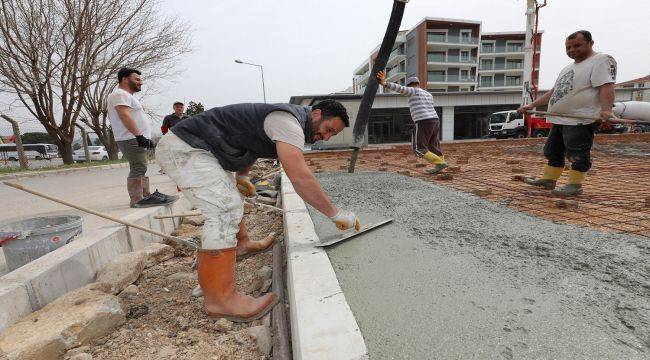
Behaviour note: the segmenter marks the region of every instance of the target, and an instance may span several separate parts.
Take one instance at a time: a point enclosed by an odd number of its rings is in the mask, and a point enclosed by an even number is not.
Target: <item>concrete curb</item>
[[[110,164],[106,165],[92,166],[76,168],[65,169],[51,170],[45,170],[41,171],[35,170],[27,172],[20,172],[9,174],[4,175],[0,175],[0,181],[9,180],[15,180],[52,175],[56,175],[80,172],[87,171],[107,169],[114,169],[127,167],[129,166],[128,161],[124,163]],[[153,164],[156,162],[150,159],[148,164]]]
[[[293,357],[297,360],[329,359],[346,360],[368,359],[368,351],[355,318],[346,300],[326,252],[321,248],[314,247],[313,243],[320,242],[305,204],[295,191],[289,179],[283,171],[282,176],[282,204],[284,212],[284,229],[286,242],[287,264],[287,283],[290,305],[290,315],[292,338]]]
[[[128,228],[122,224],[93,230],[82,235],[69,244],[5,275],[0,278],[0,333],[9,326],[21,318],[41,308],[64,294],[94,281],[97,273],[104,263],[124,253],[139,250],[154,242],[161,242],[161,239],[137,229]],[[154,215],[160,215],[184,212],[190,208],[183,197],[169,206],[140,209],[123,219],[170,234],[179,224],[179,219],[154,219]]]

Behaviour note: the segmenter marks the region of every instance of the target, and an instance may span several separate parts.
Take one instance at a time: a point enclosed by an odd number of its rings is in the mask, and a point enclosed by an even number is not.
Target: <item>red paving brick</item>
[[[430,166],[413,155],[408,145],[393,147],[389,149],[365,149],[360,152],[355,171],[386,171],[399,173],[480,196],[486,200],[496,202],[531,215],[562,223],[588,227],[598,230],[617,233],[627,233],[650,237],[650,206],[647,195],[647,185],[650,181],[650,134],[598,135],[593,152],[593,165],[584,185],[584,194],[570,199],[576,201],[577,207],[558,209],[556,204],[560,198],[553,196],[549,191],[533,188],[521,181],[521,175],[513,176],[513,172],[534,176],[539,176],[545,162],[542,153],[543,139],[462,142],[443,144],[444,157],[451,166],[445,172],[453,178],[445,181],[438,176],[424,173]],[[347,170],[350,152],[345,151],[306,153],[311,170],[338,171]],[[559,181],[560,185],[566,182],[567,171]]]

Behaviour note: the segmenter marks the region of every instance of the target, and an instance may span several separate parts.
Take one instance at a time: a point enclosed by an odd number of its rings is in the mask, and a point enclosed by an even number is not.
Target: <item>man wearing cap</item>
[[[272,292],[257,298],[238,292],[235,285],[235,267],[236,259],[269,249],[274,241],[273,235],[258,241],[250,239],[243,221],[243,200],[240,194],[253,197],[256,191],[247,174],[257,158],[279,159],[297,194],[317,210],[329,217],[340,230],[360,229],[360,221],[353,212],[339,209],[334,205],[306,164],[303,155],[304,144],[328,139],[349,126],[349,117],[344,106],[333,100],[325,100],[310,107],[287,104],[246,103],[214,108],[182,121],[163,136],[156,148],[156,159],[160,166],[178,185],[190,203],[201,211],[206,218],[198,258],[198,280],[203,292],[203,309],[208,316],[239,322],[253,321],[262,317],[278,302],[278,295]]]
[[[426,170],[428,174],[434,174],[439,172],[448,167],[444,159],[440,145],[439,135],[440,129],[440,121],[434,107],[433,98],[429,92],[419,87],[419,79],[416,77],[410,77],[406,79],[407,88],[398,84],[385,81],[385,71],[380,71],[377,76],[380,83],[385,88],[400,93],[409,97],[408,102],[411,116],[415,124],[414,130],[412,136],[412,145],[414,153],[419,157],[422,157],[435,166],[433,169]]]
[[[163,135],[167,133],[170,129],[184,119],[188,118],[190,117],[184,114],[184,105],[181,101],[176,101],[173,105],[174,112],[172,114],[165,116],[162,124],[161,129]]]

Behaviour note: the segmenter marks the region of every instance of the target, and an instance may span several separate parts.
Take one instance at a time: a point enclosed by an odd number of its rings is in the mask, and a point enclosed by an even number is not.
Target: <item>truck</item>
[[[489,116],[489,136],[500,139],[509,138],[523,138],[528,137],[530,126],[530,134],[534,137],[547,137],[552,125],[543,117],[539,117],[528,114],[518,114],[516,110],[505,111],[495,112]]]

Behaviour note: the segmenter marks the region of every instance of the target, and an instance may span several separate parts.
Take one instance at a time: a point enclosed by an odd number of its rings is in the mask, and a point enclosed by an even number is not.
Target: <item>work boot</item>
[[[172,202],[176,201],[180,197],[173,195],[168,195],[161,193],[160,193],[157,188],[154,193],[157,197],[161,198],[163,201],[168,202]],[[144,176],[146,177],[142,177],[143,197],[145,198],[153,194],[150,193],[149,177]]]
[[[567,184],[562,187],[557,189],[552,190],[552,194],[560,196],[573,196],[581,194],[583,192],[581,184]]]
[[[556,186],[556,182],[558,181],[551,179],[543,179],[527,178],[523,181],[527,184],[535,186],[542,187],[548,190],[553,190]]]
[[[540,179],[530,178],[525,179],[524,182],[527,184],[535,186],[542,187],[546,189],[551,190],[555,188],[557,181],[560,177],[564,169],[563,167],[556,167],[545,165],[544,168],[544,172]]]
[[[132,208],[136,207],[136,204],[143,199],[142,182],[142,178],[127,178],[127,189],[130,199],[130,207]]]
[[[199,250],[198,280],[203,292],[204,300],[203,309],[208,316],[215,319],[222,318],[235,322],[249,322],[259,319],[268,313],[279,301],[279,297],[274,293],[269,293],[257,298],[237,292],[235,285],[235,268],[236,248],[216,250]]]
[[[245,232],[243,235],[241,231],[237,234],[237,259],[239,260],[247,258],[251,256],[265,251],[271,248],[275,242],[275,232],[272,232],[263,239],[258,241],[251,240],[249,236]]]
[[[574,170],[570,170],[567,182],[567,184],[561,188],[553,191],[552,194],[560,196],[573,196],[578,195],[582,193],[582,183],[584,180],[587,172],[582,172]]]
[[[444,156],[439,156],[429,151],[427,151],[424,155],[423,157],[429,162],[436,166],[432,169],[429,169],[425,171],[428,174],[434,174],[438,173],[448,167],[448,166],[444,159]]]
[[[175,196],[168,196],[159,192],[157,190],[148,196],[143,198],[132,207],[139,208],[144,208],[158,206],[165,206],[170,204],[179,199]]]
[[[425,171],[428,174],[435,174],[440,172],[449,166],[447,165],[449,164],[443,163],[439,164],[436,164],[434,168],[433,169],[429,169]]]

